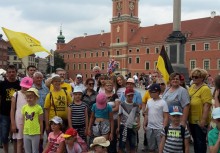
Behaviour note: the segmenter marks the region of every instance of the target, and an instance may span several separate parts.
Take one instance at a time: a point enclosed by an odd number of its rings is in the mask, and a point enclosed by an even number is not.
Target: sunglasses
[[[190,77],[193,79],[197,79],[201,77],[195,76]]]
[[[164,86],[166,84],[164,83],[159,83],[159,85]]]
[[[94,83],[90,83],[87,85],[91,86],[94,86]]]

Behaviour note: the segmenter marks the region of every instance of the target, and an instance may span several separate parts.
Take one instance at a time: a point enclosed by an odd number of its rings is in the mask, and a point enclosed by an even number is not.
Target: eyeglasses
[[[164,83],[159,83],[159,85],[164,86],[166,84]]]
[[[94,86],[94,83],[90,83],[87,85],[91,86]]]
[[[201,78],[198,76],[193,76],[190,78],[195,79]]]

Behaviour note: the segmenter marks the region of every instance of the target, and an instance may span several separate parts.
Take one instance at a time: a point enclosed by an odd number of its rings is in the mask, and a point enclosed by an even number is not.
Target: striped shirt
[[[183,142],[181,134],[181,127],[176,127],[174,128],[170,125],[168,129],[167,136],[166,140],[165,141],[164,150],[163,148],[163,153],[183,153]],[[186,128],[185,133],[185,139],[190,137],[189,131]],[[165,135],[165,129],[163,129],[161,133],[164,137]]]
[[[83,101],[80,105],[78,105],[74,103],[70,104],[69,106],[71,109],[71,114],[72,112],[71,118],[72,122],[72,126],[85,126],[85,110],[87,106],[86,105]]]

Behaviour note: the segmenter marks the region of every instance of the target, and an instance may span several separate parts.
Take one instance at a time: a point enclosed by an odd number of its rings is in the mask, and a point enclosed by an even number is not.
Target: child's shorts
[[[127,141],[125,142],[122,141],[124,128],[125,127],[124,125],[120,125],[119,134],[120,132],[119,144],[119,148],[123,150],[125,150],[126,146],[126,142],[130,143],[129,144],[130,149],[132,150],[136,149],[137,143],[137,131],[135,131],[135,130],[131,128],[127,128]]]
[[[159,147],[159,146],[161,139],[161,133],[162,129],[157,129],[147,128],[146,132],[148,145],[149,151],[154,151],[158,149]]]
[[[93,135],[96,136],[100,136],[108,134],[110,131],[110,124],[109,120],[105,120],[101,122],[95,122],[93,126],[92,127]]]

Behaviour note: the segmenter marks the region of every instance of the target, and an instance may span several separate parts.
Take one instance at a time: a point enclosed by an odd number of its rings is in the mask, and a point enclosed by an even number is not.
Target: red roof
[[[220,16],[216,16],[213,18],[209,17],[190,20],[184,21],[181,22],[181,30],[183,34],[188,33],[189,35],[190,36],[186,39],[194,39],[212,37],[220,37]],[[147,27],[141,27],[137,30],[135,34],[128,43],[130,45],[146,44],[157,43],[163,43],[171,32],[172,32],[172,23],[167,23],[169,24],[164,24],[151,26]],[[104,48],[108,48],[110,45],[110,40],[111,34],[109,33],[105,33],[103,34],[91,35],[83,37],[77,37],[68,42],[62,51],[79,50],[88,50]]]

